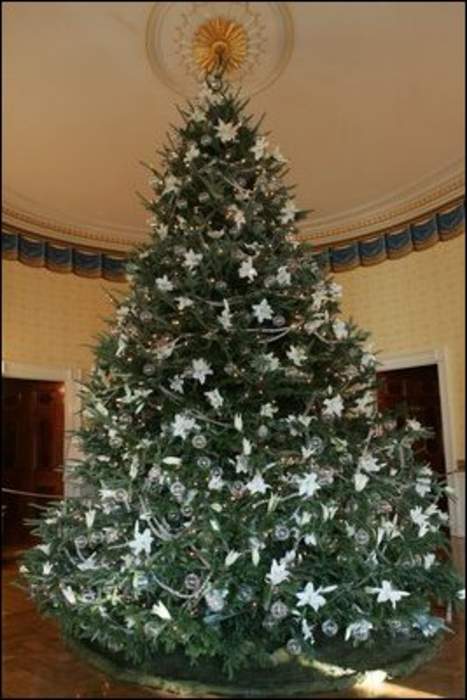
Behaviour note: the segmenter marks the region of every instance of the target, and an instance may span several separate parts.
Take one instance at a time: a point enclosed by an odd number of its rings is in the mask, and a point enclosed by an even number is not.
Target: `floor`
[[[171,698],[173,694],[146,690],[142,688],[114,682],[103,674],[81,662],[62,642],[55,623],[38,615],[32,603],[21,590],[11,585],[16,575],[16,561],[7,559],[2,565],[2,589],[3,599],[2,620],[3,632],[2,697],[7,698],[144,698],[148,697]],[[464,653],[465,641],[464,616],[458,615],[451,625],[456,633],[448,638],[436,660],[409,677],[393,682],[386,682],[377,686],[356,687],[349,691],[318,697],[375,698],[465,698],[464,677]],[[464,572],[464,540],[457,538],[453,544],[454,558],[460,570]]]

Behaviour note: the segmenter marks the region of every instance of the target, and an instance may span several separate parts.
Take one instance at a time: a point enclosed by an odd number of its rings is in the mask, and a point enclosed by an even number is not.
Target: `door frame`
[[[76,448],[70,434],[79,428],[80,420],[79,414],[80,408],[80,401],[78,383],[82,377],[82,370],[78,368],[68,368],[19,363],[2,359],[2,378],[53,381],[63,382],[64,388],[64,435],[63,446],[64,450],[63,459],[63,486],[65,498],[74,495],[76,488],[73,484],[67,466],[70,459],[77,458],[73,452]]]
[[[377,371],[387,371],[432,365],[436,365],[437,369],[439,389],[444,457],[447,481],[449,486],[455,490],[455,481],[454,474],[455,470],[452,423],[449,397],[448,366],[448,353],[446,347],[432,349],[410,353],[381,354],[378,358],[379,365]],[[451,533],[455,534],[458,529],[456,513],[456,503],[448,497],[449,520]],[[461,494],[455,493],[456,498],[460,498]]]

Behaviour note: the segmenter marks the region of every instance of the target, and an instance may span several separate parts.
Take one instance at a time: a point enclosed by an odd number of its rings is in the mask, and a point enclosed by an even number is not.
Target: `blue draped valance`
[[[445,241],[462,233],[465,226],[465,202],[461,201],[444,207],[440,210],[425,217],[391,230],[345,242],[340,244],[335,243],[325,247],[317,247],[315,255],[317,261],[327,269],[335,273],[353,269],[359,266],[367,266],[404,256],[413,251],[419,251],[431,246],[440,241]],[[102,278],[115,282],[122,282],[126,280],[125,272],[126,258],[124,253],[112,252],[49,240],[38,235],[4,230],[2,234],[2,257],[8,260],[18,260],[30,266],[43,267],[56,272],[71,273],[90,278]]]
[[[117,282],[125,282],[125,270],[126,258],[123,253],[116,253],[94,249],[84,249],[72,244],[68,245],[44,239],[38,236],[9,231],[2,231],[2,257],[8,260],[18,260],[27,265],[37,267],[44,267],[55,272],[70,273],[89,278],[103,278],[110,281]]]
[[[419,251],[431,246],[440,241],[445,241],[462,233],[465,227],[465,203],[462,201],[445,207],[439,211],[413,222],[405,224],[399,228],[339,244],[334,243],[326,247],[319,247],[316,253],[316,260],[327,269],[333,272],[339,272],[353,269],[359,266],[367,266],[379,263],[389,259],[394,259],[404,256],[413,251]]]

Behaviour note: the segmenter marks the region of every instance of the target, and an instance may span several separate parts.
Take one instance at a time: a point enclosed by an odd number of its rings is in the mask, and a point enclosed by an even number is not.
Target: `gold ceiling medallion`
[[[195,32],[192,45],[193,57],[203,72],[210,73],[221,64],[228,75],[240,69],[247,56],[248,48],[248,37],[244,27],[237,22],[220,16],[203,22]]]
[[[230,80],[241,84],[250,95],[256,94],[274,82],[282,72],[290,59],[293,45],[293,22],[286,3],[280,2],[156,2],[149,15],[146,31],[146,51],[152,70],[164,84],[186,97],[196,92],[205,75],[221,64]]]

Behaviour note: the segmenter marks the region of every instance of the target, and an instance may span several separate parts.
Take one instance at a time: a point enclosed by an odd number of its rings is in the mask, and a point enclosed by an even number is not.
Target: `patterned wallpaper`
[[[374,347],[383,354],[408,353],[446,348],[447,354],[448,392],[450,397],[454,436],[455,459],[464,458],[465,352],[465,237],[459,237],[444,245],[439,245],[419,253],[375,267],[359,268],[339,275],[337,280],[343,287],[342,308],[344,317],[352,316],[358,324],[372,332]]]
[[[386,354],[422,351],[446,347],[448,356],[448,377],[455,437],[455,458],[464,458],[464,325],[464,288],[465,274],[464,237],[460,236],[450,241],[384,264],[371,267],[359,267],[338,275],[338,282],[343,285],[343,312],[345,317],[352,316],[361,326],[373,332],[375,348]],[[43,269],[35,269],[19,263],[4,261],[3,266],[3,358],[11,361],[87,369],[92,365],[92,352],[86,345],[94,343],[93,337],[103,326],[102,318],[112,313],[112,307],[104,291],[112,288],[125,292],[125,286],[112,284],[101,279],[87,279],[72,275],[62,275]]]

